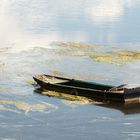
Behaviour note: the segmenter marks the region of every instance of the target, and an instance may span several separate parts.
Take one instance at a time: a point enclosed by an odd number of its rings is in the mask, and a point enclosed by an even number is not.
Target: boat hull
[[[91,88],[79,87],[68,85],[64,85],[60,83],[57,83],[53,84],[48,82],[44,82],[44,81],[36,77],[34,77],[34,79],[40,87],[44,89],[58,92],[65,93],[73,95],[81,96],[96,100],[104,101],[119,102],[123,103],[125,102],[125,98],[124,93],[117,92],[113,92],[104,90],[105,89],[113,88],[111,87],[113,86],[97,85],[96,83],[96,87],[98,88],[98,87],[97,86],[101,86],[99,88],[100,88],[103,87],[103,90],[92,89]],[[94,86],[94,82],[93,84],[86,82],[73,80],[73,82],[77,82],[78,84],[81,83],[79,84],[83,83],[86,85],[86,84],[90,86],[90,84]],[[70,81],[72,80],[70,79],[65,79]]]

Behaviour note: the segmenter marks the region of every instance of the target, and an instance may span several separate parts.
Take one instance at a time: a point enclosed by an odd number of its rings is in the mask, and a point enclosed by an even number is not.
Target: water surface
[[[75,140],[96,139],[102,140],[109,139],[114,139],[125,140],[132,139],[136,140],[140,139],[140,132],[139,125],[140,111],[139,106],[135,107],[122,107],[108,105],[104,105],[94,102],[90,103],[86,99],[79,101],[71,101],[63,99],[50,97],[34,93],[35,88],[32,84],[32,76],[36,74],[44,73],[102,83],[106,84],[119,85],[123,83],[139,83],[140,79],[139,75],[140,55],[140,27],[139,11],[140,3],[138,0],[88,0],[87,1],[81,0],[72,1],[58,0],[57,1],[51,0],[1,0],[0,3],[0,114],[0,139],[4,140],[8,139],[13,140],[25,139],[31,140],[36,139],[40,140],[77,139]]]

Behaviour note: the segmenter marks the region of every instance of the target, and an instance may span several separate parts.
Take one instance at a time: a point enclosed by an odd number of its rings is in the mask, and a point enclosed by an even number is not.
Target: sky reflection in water
[[[1,13],[1,19],[0,21],[1,25],[0,29],[2,29],[0,35],[7,41],[12,40],[19,41],[23,41],[22,43],[27,40],[30,41],[33,39],[33,41],[38,40],[41,42],[45,40],[50,41],[80,41],[88,43],[96,43],[103,44],[120,43],[139,42],[139,34],[140,28],[138,27],[140,21],[137,15],[139,8],[140,3],[136,0],[135,1],[131,0],[112,0],[114,1],[108,0],[105,1],[103,0],[86,1],[80,0],[75,1],[73,0],[70,2],[62,0],[55,1],[53,0],[39,0],[41,1],[33,0],[29,1],[27,0],[23,1],[23,0],[18,1],[14,0],[10,1],[6,0],[2,0],[0,5],[1,10],[0,15]]]
[[[136,0],[76,0],[67,1],[63,0],[2,0],[0,2],[0,88],[0,135],[0,139],[37,139],[43,140],[47,138],[55,140],[56,139],[67,140],[75,139],[79,140],[86,139],[93,139],[93,135],[97,139],[132,139],[140,139],[139,120],[139,109],[135,110],[128,109],[102,105],[80,105],[72,102],[40,95],[33,93],[34,87],[30,85],[33,74],[44,73],[53,74],[91,81],[117,85],[125,83],[139,82],[139,61],[140,57],[138,52],[140,45],[140,28],[139,10],[140,2]],[[133,115],[124,115],[129,113]],[[117,59],[113,58],[117,55]]]

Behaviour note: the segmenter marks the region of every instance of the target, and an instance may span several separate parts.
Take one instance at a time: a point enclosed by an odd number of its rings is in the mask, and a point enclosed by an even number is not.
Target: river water
[[[77,98],[72,101],[55,97],[44,96],[36,93],[33,84],[32,76],[38,74],[43,73],[97,82],[106,84],[119,85],[125,83],[139,83],[140,79],[139,73],[140,69],[140,20],[139,16],[140,8],[140,0],[134,0],[73,0],[69,1],[63,0],[0,0],[0,140],[31,140],[35,139],[42,140],[73,140],[90,140],[94,139],[101,140],[111,139],[124,140],[140,140],[140,111],[139,106],[135,107],[129,107],[105,105],[101,103],[91,102],[86,99]]]

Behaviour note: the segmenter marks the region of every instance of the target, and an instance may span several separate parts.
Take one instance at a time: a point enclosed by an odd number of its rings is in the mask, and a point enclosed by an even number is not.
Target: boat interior
[[[113,87],[110,86],[97,84],[98,83],[92,83],[86,82],[75,80],[70,80],[68,81],[59,83],[57,84],[63,85],[75,87],[88,88],[89,89],[104,90],[109,90]]]
[[[85,88],[99,90],[107,90],[107,91],[114,88],[114,86],[100,84],[89,82],[82,81],[80,80],[68,79],[59,77],[46,75],[42,75],[41,77],[38,77],[39,79],[44,81],[45,82],[52,84],[58,84],[62,86],[62,85],[67,86],[77,87],[81,88]]]

